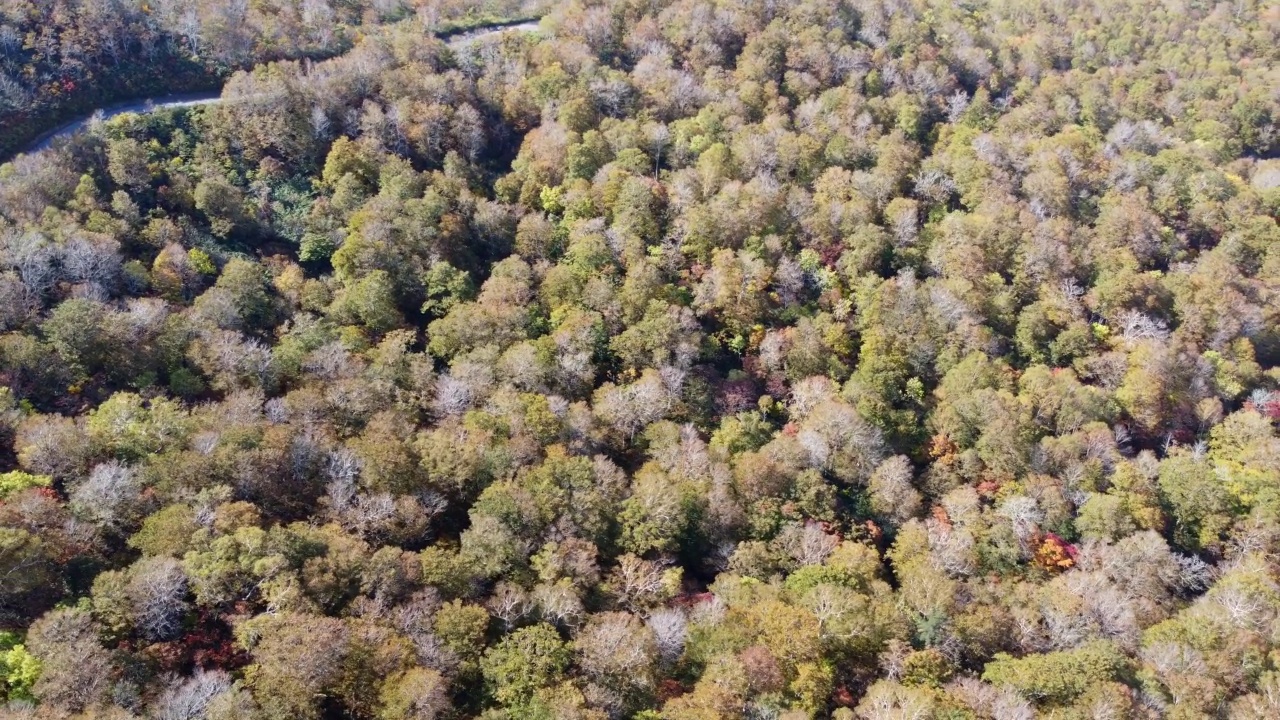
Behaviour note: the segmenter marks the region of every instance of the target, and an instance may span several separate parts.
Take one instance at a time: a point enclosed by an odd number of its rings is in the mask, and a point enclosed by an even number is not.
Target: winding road
[[[43,134],[21,151],[29,154],[49,148],[56,140],[76,134],[94,122],[104,120],[126,113],[144,113],[164,109],[179,108],[218,103],[221,99],[221,90],[201,93],[180,94],[122,102],[96,110],[91,114],[64,124]],[[481,40],[510,32],[529,32],[537,29],[540,24],[536,20],[512,24],[492,25],[454,34],[447,39],[447,43],[453,48],[464,48]]]

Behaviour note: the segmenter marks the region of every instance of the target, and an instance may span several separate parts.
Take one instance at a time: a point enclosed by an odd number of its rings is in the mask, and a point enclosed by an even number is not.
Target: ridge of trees
[[[366,29],[410,18],[426,31],[450,34],[486,24],[533,16],[532,5],[514,0],[487,0],[481,3],[444,0],[305,0],[301,2],[245,2],[238,0],[54,0],[44,2],[13,0],[0,5],[0,157],[10,157],[50,128],[102,106],[126,99],[217,89],[233,71],[280,59],[324,59],[344,52]]]

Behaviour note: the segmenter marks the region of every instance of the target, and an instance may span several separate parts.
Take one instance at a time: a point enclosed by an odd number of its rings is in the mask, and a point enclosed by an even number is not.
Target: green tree
[[[993,684],[1011,686],[1024,696],[1037,702],[1065,704],[1083,694],[1096,684],[1111,681],[1123,680],[1130,671],[1130,661],[1116,648],[1107,642],[1094,642],[1075,649],[1015,658],[1000,653],[984,667],[982,679]]]
[[[195,207],[204,214],[214,234],[223,237],[227,237],[242,227],[247,220],[244,206],[245,200],[242,190],[220,176],[211,176],[203,179],[195,186],[193,196]]]
[[[571,650],[552,626],[543,623],[517,630],[486,651],[480,662],[487,691],[498,703],[514,709],[520,708],[531,701],[538,690],[549,687],[563,679],[572,659]]]

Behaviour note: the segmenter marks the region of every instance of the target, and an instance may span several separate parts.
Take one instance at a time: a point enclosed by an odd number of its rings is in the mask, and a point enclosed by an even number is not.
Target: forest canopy
[[[448,44],[441,31],[520,17],[534,6],[335,0],[159,3],[0,0],[0,129],[77,106],[51,90],[73,75],[105,88],[179,57],[226,81],[217,104],[116,117],[0,166],[0,695],[0,718],[247,720],[802,720],[1222,719],[1280,718],[1280,5],[1263,1],[1115,0],[575,0],[546,6],[537,29]]]

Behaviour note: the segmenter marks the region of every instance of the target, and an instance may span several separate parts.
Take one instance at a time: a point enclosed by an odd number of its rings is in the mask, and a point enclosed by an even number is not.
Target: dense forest
[[[527,11],[529,6],[360,0],[0,0],[0,136],[134,84],[161,69],[227,79],[219,104],[115,118],[0,167],[0,695],[0,719],[199,720],[854,720],[1260,720],[1280,715],[1280,6],[1267,0],[575,0],[551,3],[538,28],[450,47],[438,31]]]

